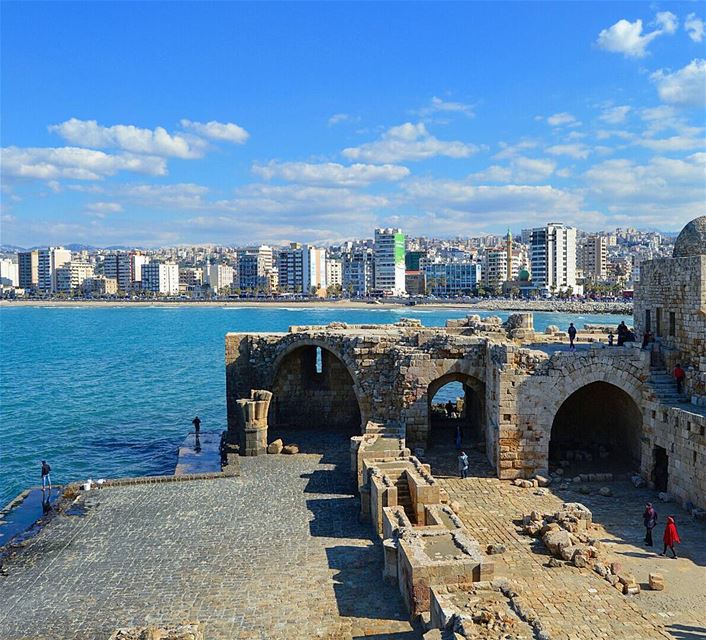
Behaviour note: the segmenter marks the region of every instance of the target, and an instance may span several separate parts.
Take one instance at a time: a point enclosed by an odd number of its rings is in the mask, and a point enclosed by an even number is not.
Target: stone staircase
[[[405,513],[412,523],[416,523],[416,514],[413,506],[408,484],[408,483],[404,473],[402,476],[395,484],[397,491],[397,501],[398,505],[403,507]]]
[[[674,405],[684,401],[684,398],[677,393],[676,383],[673,377],[664,368],[653,368],[650,373],[650,377],[648,383],[655,397],[660,403],[668,405]]]

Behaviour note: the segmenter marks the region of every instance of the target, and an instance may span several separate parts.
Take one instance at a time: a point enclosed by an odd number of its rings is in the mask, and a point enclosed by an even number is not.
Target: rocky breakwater
[[[470,303],[471,306],[477,309],[500,311],[531,311],[592,314],[608,314],[629,315],[633,313],[633,302],[607,302],[552,299],[530,300],[489,299]]]

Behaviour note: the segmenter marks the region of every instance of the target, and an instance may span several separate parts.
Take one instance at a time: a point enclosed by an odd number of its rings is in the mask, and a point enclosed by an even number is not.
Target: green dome
[[[519,280],[525,282],[529,281],[530,277],[530,273],[525,269],[521,269],[518,275]]]

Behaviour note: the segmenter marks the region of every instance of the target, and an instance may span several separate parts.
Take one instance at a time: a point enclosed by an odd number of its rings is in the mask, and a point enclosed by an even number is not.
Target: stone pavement
[[[241,478],[115,487],[95,491],[86,498],[86,515],[57,518],[6,565],[8,576],[0,576],[0,636],[3,640],[34,639],[102,639],[118,626],[201,620],[208,639],[266,639],[293,638],[412,640],[421,636],[409,623],[397,588],[383,584],[381,544],[372,542],[370,526],[357,523],[357,501],[352,495],[348,467],[349,443],[343,435],[314,433],[321,453],[243,459]],[[306,435],[301,433],[296,439],[306,451]]]
[[[522,489],[496,479],[483,456],[475,451],[468,452],[471,459],[471,477],[465,480],[457,478],[455,451],[446,448],[429,450],[423,461],[431,463],[432,472],[452,499],[460,503],[462,520],[482,546],[494,543],[506,544],[507,552],[496,556],[496,575],[505,575],[519,586],[522,598],[537,613],[545,631],[552,640],[590,640],[601,638],[628,640],[645,640],[662,638],[689,639],[706,638],[706,526],[692,520],[675,504],[658,504],[655,493],[644,489],[637,490],[628,482],[609,483],[616,496],[583,495],[550,487],[544,495],[536,495],[532,489]],[[649,572],[661,572],[667,584],[665,592],[644,591],[636,597],[623,596],[589,569],[580,570],[567,565],[556,568],[544,567],[549,557],[541,542],[522,534],[517,526],[523,514],[535,510],[548,513],[556,512],[563,501],[581,501],[593,510],[593,520],[602,526],[598,536],[627,572],[633,572],[639,582],[646,586]],[[643,544],[642,512],[647,499],[654,502],[664,524],[667,515],[676,514],[683,543],[680,550],[684,557],[677,560],[662,558],[655,553],[647,553]],[[655,538],[660,541],[663,528],[658,528]]]

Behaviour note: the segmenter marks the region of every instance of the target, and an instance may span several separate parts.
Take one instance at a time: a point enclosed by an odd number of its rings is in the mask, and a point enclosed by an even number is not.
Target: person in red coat
[[[664,546],[664,550],[660,555],[665,557],[668,546],[671,551],[675,559],[677,556],[674,549],[674,544],[677,544],[681,542],[673,516],[668,516],[663,538]]]

